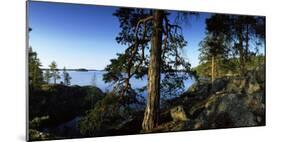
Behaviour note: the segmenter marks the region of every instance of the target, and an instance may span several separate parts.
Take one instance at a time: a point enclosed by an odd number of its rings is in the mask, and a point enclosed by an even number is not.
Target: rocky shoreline
[[[259,70],[250,72],[244,77],[225,77],[216,79],[213,83],[206,81],[199,81],[191,86],[186,92],[179,97],[169,101],[170,106],[168,108],[161,110],[160,124],[150,132],[139,130],[142,133],[168,132],[175,131],[196,130],[240,127],[261,126],[265,126],[265,85],[264,68],[260,68]],[[141,115],[133,117],[136,119],[131,119],[128,123],[141,126],[141,121],[138,120],[143,116]],[[116,131],[122,132],[122,130],[129,126],[125,124]]]
[[[266,121],[265,118],[265,85],[264,68],[258,68],[260,69],[248,73],[245,77],[234,77],[236,76],[218,78],[212,83],[207,80],[199,80],[190,87],[189,87],[187,91],[178,97],[166,101],[164,106],[160,113],[160,118],[158,126],[149,131],[143,131],[141,126],[144,112],[143,110],[136,110],[129,116],[122,116],[121,113],[119,117],[107,117],[112,124],[102,126],[102,131],[96,130],[96,134],[88,136],[102,136],[125,135],[144,133],[173,132],[179,131],[202,130],[207,129],[230,128],[256,126],[264,126]],[[51,134],[40,132],[36,130],[31,130],[30,133],[35,139],[47,139],[50,137],[59,138],[58,136],[54,136]],[[107,100],[103,100],[100,104],[111,102],[112,101],[109,95]],[[105,110],[104,114],[108,114]],[[118,111],[122,112],[122,110],[115,110]],[[77,122],[78,125],[81,122]]]

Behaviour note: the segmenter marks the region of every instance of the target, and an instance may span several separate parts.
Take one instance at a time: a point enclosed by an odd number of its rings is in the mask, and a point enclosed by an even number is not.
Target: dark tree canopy
[[[226,65],[233,66],[233,61],[237,61],[239,64],[238,68],[240,69],[240,75],[244,76],[247,70],[245,65],[251,60],[253,55],[259,54],[260,49],[261,45],[264,45],[265,41],[265,21],[264,17],[252,16],[229,15],[217,14],[213,14],[210,18],[206,19],[206,37],[201,41],[200,46],[201,46],[200,51],[200,58],[199,56],[201,62],[206,62],[210,61],[213,56],[218,62],[223,64],[219,65],[224,67],[220,69],[223,70],[231,67],[224,66]],[[240,60],[235,60],[236,57]]]
[[[156,93],[156,100],[154,103],[156,112],[159,106],[157,100],[160,99],[160,94],[157,94],[161,89],[161,96],[166,96],[168,95],[173,96],[184,90],[184,80],[188,78],[189,73],[191,73],[190,69],[190,65],[184,58],[182,54],[182,48],[186,46],[187,42],[184,38],[181,25],[186,18],[190,13],[186,13],[182,12],[176,13],[175,21],[171,21],[169,16],[173,14],[166,11],[128,8],[119,8],[113,15],[117,17],[120,23],[121,30],[116,38],[117,43],[128,47],[123,54],[117,54],[117,59],[112,59],[110,64],[104,69],[107,71],[103,79],[107,82],[112,82],[115,88],[115,92],[121,96],[133,94],[136,92],[131,87],[130,78],[143,78],[146,74],[148,77],[148,85],[143,87],[148,89],[148,96],[155,96],[150,93]],[[157,122],[157,116],[152,120]],[[158,78],[159,76],[159,85],[157,82]],[[160,66],[158,70],[156,66]],[[148,99],[148,103],[152,99]],[[152,122],[151,125],[155,125]],[[151,129],[149,125],[148,129]]]
[[[121,30],[116,38],[117,43],[128,46],[124,53],[120,54],[121,53],[117,54],[117,58],[111,60],[111,64],[106,67],[107,74],[104,75],[104,80],[107,82],[112,82],[120,87],[125,85],[126,81],[133,77],[137,78],[141,78],[148,73],[149,55],[148,56],[150,45],[153,28],[152,18],[153,10],[124,8],[120,8],[113,15],[119,19],[120,25]],[[163,40],[161,60],[162,60],[161,68],[161,72],[165,74],[163,81],[162,90],[167,89],[176,88],[172,84],[168,85],[167,78],[172,78],[176,79],[183,84],[182,80],[186,79],[186,76],[178,73],[179,70],[184,71],[190,72],[190,64],[187,62],[185,60],[181,54],[181,49],[188,44],[183,37],[182,29],[179,24],[181,20],[184,20],[184,16],[188,15],[188,13],[182,13],[178,14],[176,20],[172,23],[169,19],[169,15],[172,14],[165,11],[164,14],[163,23],[164,23],[162,28],[163,32]],[[178,84],[175,86],[183,86]]]

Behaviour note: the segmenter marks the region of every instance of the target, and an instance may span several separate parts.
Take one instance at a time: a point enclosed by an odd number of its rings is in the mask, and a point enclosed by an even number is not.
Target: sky
[[[35,52],[36,51],[44,69],[49,67],[48,66],[52,61],[56,61],[59,69],[64,67],[73,69],[77,68],[96,69],[102,70],[110,63],[110,59],[115,58],[117,53],[122,53],[127,47],[120,45],[116,42],[115,38],[121,30],[119,27],[119,22],[117,18],[112,15],[118,7],[110,7],[90,5],[69,4],[59,3],[37,2],[29,2],[28,7],[28,23],[32,30],[29,34],[29,44]],[[187,23],[182,25],[184,38],[187,40],[188,44],[183,50],[183,56],[190,62],[193,67],[199,64],[198,55],[199,57],[199,42],[204,38],[205,32],[205,19],[209,17],[210,13],[201,13],[196,17],[190,17]],[[173,19],[173,13],[170,18]]]

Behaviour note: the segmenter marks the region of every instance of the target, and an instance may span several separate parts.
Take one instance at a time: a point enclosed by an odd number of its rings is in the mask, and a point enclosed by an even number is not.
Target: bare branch
[[[124,81],[121,83],[126,83],[125,86],[122,91],[121,96],[123,96],[128,89],[129,89],[130,85],[129,81],[131,77],[135,74],[139,67],[142,63],[144,59],[144,52],[145,48],[144,43],[141,43],[142,47],[142,59],[139,65],[137,66],[135,71],[131,74],[132,63],[134,58],[135,58],[137,51],[138,53],[138,49],[140,42],[138,37],[139,27],[140,29],[140,24],[144,23],[144,28],[143,32],[142,41],[145,41],[146,33],[146,25],[147,21],[152,20],[153,18],[153,16],[150,16],[139,20],[136,26],[135,35],[135,43],[132,45],[127,49],[126,50],[127,53],[130,52],[130,58],[128,59],[127,74],[128,74],[127,78],[124,78]]]

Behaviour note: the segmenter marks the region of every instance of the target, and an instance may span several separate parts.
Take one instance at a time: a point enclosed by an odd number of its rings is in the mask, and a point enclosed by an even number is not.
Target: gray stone
[[[170,114],[174,122],[175,121],[187,121],[188,119],[185,112],[184,108],[181,106],[177,106],[175,107],[170,110]]]
[[[212,85],[212,92],[215,92],[224,90],[228,82],[227,80],[222,78],[219,78],[215,80],[214,81]]]

